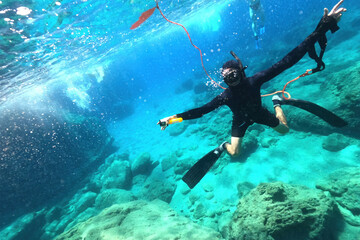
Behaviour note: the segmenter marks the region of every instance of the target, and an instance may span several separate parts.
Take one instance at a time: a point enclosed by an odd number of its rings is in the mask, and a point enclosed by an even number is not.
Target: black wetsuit
[[[298,62],[320,38],[324,37],[325,33],[330,29],[333,33],[339,29],[335,19],[327,16],[322,18],[315,31],[310,35],[299,45],[289,53],[281,60],[266,70],[258,72],[254,76],[244,78],[238,86],[228,88],[210,102],[199,108],[193,109],[176,115],[186,120],[198,118],[210,112],[223,105],[227,105],[233,113],[232,136],[235,137],[243,137],[247,128],[254,123],[257,123],[273,127],[279,126],[279,121],[275,116],[262,106],[260,90],[262,84],[272,79]]]

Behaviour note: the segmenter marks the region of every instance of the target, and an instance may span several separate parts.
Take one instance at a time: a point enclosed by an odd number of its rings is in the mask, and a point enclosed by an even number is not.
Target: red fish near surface
[[[138,27],[150,17],[154,12],[157,7],[153,7],[155,8],[152,8],[142,13],[140,17],[139,16],[139,20],[134,23],[131,27],[130,29],[132,29],[132,30]]]

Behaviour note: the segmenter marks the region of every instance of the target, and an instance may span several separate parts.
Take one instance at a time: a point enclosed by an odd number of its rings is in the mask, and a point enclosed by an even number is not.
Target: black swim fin
[[[332,112],[314,103],[307,101],[295,99],[291,99],[287,100],[283,99],[281,102],[282,105],[289,105],[297,107],[307,111],[319,117],[328,123],[332,126],[340,128],[341,127],[347,126],[348,124],[345,120],[341,118]]]
[[[183,176],[182,180],[188,185],[190,189],[193,189],[205,175],[215,163],[218,160],[222,153],[222,151],[219,151],[219,147],[218,147],[208,153],[192,166],[187,173]]]

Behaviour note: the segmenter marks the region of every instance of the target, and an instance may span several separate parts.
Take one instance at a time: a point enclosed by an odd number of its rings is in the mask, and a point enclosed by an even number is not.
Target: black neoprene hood
[[[232,68],[241,70],[238,62],[234,60],[231,60],[227,61],[227,62],[223,64],[222,69],[223,70],[228,68]]]

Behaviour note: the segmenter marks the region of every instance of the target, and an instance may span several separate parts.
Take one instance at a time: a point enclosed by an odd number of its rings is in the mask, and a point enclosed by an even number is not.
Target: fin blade
[[[314,103],[307,101],[295,99],[291,99],[287,100],[283,100],[281,103],[285,105],[289,105],[297,107],[309,112],[319,117],[331,125],[338,128],[343,127],[348,125],[348,123],[343,119],[332,112]]]
[[[206,174],[219,158],[221,155],[221,153],[216,153],[216,148],[208,153],[194,164],[183,177],[182,180],[188,185],[190,189],[193,189],[200,181]]]
[[[155,6],[154,8],[152,8],[142,13],[138,20],[139,21],[137,21],[129,28],[132,30],[137,28],[138,27],[150,17],[154,12],[156,8]]]

